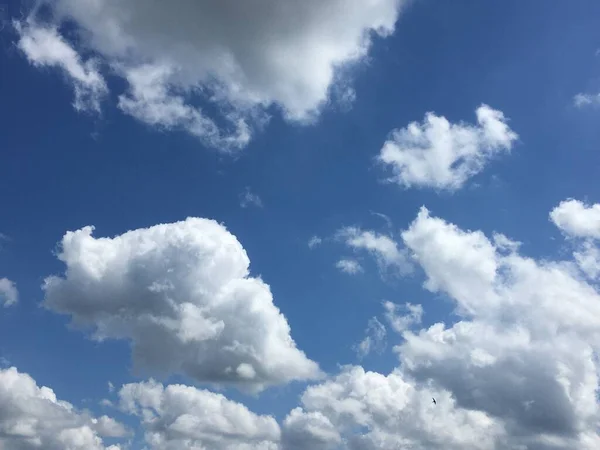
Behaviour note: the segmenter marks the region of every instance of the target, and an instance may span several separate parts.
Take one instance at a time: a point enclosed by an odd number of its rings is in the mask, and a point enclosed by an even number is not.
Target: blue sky
[[[343,365],[355,365],[377,374],[400,376],[423,400],[408,401],[406,408],[428,408],[431,391],[450,402],[435,420],[450,427],[463,413],[478,425],[464,436],[476,436],[486,419],[487,438],[453,442],[460,448],[597,448],[599,404],[581,406],[575,393],[563,407],[577,426],[557,432],[551,447],[543,424],[518,426],[493,394],[469,401],[460,382],[450,384],[436,364],[408,363],[413,356],[475,367],[457,355],[462,351],[488,348],[475,336],[458,349],[449,343],[435,355],[394,330],[381,302],[421,304],[424,314],[407,331],[433,339],[435,323],[491,323],[489,315],[468,305],[504,295],[509,311],[521,311],[512,301],[527,292],[540,292],[547,261],[563,261],[557,270],[569,280],[545,296],[522,299],[524,311],[548,300],[548,342],[563,343],[560,330],[573,326],[577,346],[586,342],[593,354],[600,323],[562,323],[552,307],[574,301],[590,318],[599,307],[597,244],[600,237],[599,173],[600,5],[596,2],[485,2],[416,0],[406,3],[378,0],[371,7],[352,1],[330,1],[313,7],[315,19],[290,20],[282,11],[264,16],[265,1],[254,1],[256,27],[239,36],[258,36],[259,26],[279,20],[292,37],[282,47],[294,70],[281,69],[265,55],[266,43],[245,42],[248,61],[236,46],[242,14],[214,14],[232,37],[185,34],[190,23],[172,7],[165,22],[158,28],[142,28],[143,21],[163,12],[125,2],[139,17],[125,32],[134,43],[126,57],[101,23],[117,13],[103,0],[96,17],[66,0],[20,9],[18,2],[8,2],[1,39],[0,186],[2,201],[0,277],[12,281],[18,290],[18,302],[0,309],[0,351],[6,370],[12,366],[81,409],[115,418],[139,433],[130,448],[322,448],[392,448],[406,438],[417,448],[435,449],[444,431],[426,431],[417,423],[390,431],[374,417],[347,423],[313,398],[342,382]],[[223,391],[231,401],[244,403],[256,414],[273,415],[280,425],[255,447],[243,447],[226,437],[207,442],[196,436],[143,444],[142,430],[152,426],[123,410],[99,405],[103,398],[117,399],[122,384],[143,382],[152,377],[165,384],[182,383],[204,390],[207,381],[175,370],[163,377],[152,368],[137,374],[132,369],[131,336],[95,343],[88,332],[68,327],[87,289],[70,299],[67,291],[57,290],[55,301],[67,314],[43,306],[51,295],[40,288],[48,275],[65,276],[65,265],[55,255],[64,234],[93,224],[95,238],[112,238],[133,230],[182,221],[189,217],[215,219],[234,235],[250,257],[250,277],[259,277],[270,286],[274,303],[284,316],[296,345],[328,378],[281,382],[252,397],[231,384]],[[507,148],[490,157],[456,189],[436,188],[434,181],[408,186],[385,181],[392,171],[376,160],[391,131],[422,122],[429,111],[460,127],[477,127],[476,110],[483,104],[502,114],[515,139],[504,137]],[[151,68],[177,67],[183,75],[159,80],[168,89],[211,88],[196,65],[167,50],[204,46],[236,47],[230,54],[242,73],[241,94],[233,91],[228,71],[216,63],[205,64],[226,90],[224,102],[211,103],[202,93],[182,93],[189,111],[201,111],[224,131],[223,112],[233,111],[249,123],[252,136],[233,150],[190,131],[181,116],[144,120],[156,106],[137,99],[132,90],[150,88],[132,75],[138,60],[149,61]],[[491,240],[494,232],[520,242],[519,258],[532,258],[541,274],[524,276],[510,258],[503,263],[516,281],[502,279],[488,299],[463,265],[478,262],[477,229]],[[384,254],[351,246],[338,230],[352,226],[389,238],[414,269],[407,275]],[[582,376],[571,383],[593,393],[598,386],[598,360],[568,358],[560,362]],[[356,350],[372,317],[377,317],[386,330],[386,348],[358,358]],[[74,108],[73,60],[88,72],[82,89],[93,92],[81,109]],[[283,422],[290,411],[299,405],[328,432]],[[439,233],[475,232],[466,242],[425,234],[435,217],[459,228],[441,227]],[[558,374],[549,368],[522,376],[533,386]],[[32,448],[16,435],[0,438],[0,448]],[[361,264],[356,274],[342,273],[335,264],[345,257]],[[98,302],[111,302],[109,279],[97,281]],[[379,26],[388,31],[367,44],[354,36]],[[494,356],[498,373],[512,370],[498,361],[521,350],[508,347]],[[322,76],[335,58],[345,66],[323,85]],[[62,448],[59,438],[37,429],[46,448]],[[537,315],[530,318],[514,322],[535,337]],[[207,12],[183,0],[174,4],[200,17]],[[127,91],[136,104],[128,111],[117,98]],[[308,125],[289,116],[319,111]],[[351,88],[356,98],[345,104],[335,94]],[[260,198],[261,205],[240,203],[245,191]],[[203,60],[214,56],[201,50],[180,50]],[[413,223],[423,205],[432,216]],[[487,142],[484,135],[474,146],[480,157]],[[128,435],[106,441],[127,447]],[[99,313],[91,318],[91,329],[106,319]],[[362,54],[353,60],[345,52],[348,46]],[[323,241],[312,249],[307,244],[314,235]],[[430,250],[438,250],[441,262],[430,261]],[[567,421],[559,413],[544,424]],[[348,31],[337,40],[327,30]],[[271,116],[265,126],[256,125],[264,114]],[[71,48],[77,59],[55,49]],[[79,286],[74,274],[64,285]],[[580,288],[582,298],[566,295]],[[418,151],[433,152],[434,142]],[[437,289],[423,288],[428,279]],[[99,66],[85,66],[94,57]],[[493,382],[479,389],[493,391]],[[360,424],[369,431],[351,431]],[[507,320],[505,311],[493,319]],[[117,389],[109,395],[108,381]]]

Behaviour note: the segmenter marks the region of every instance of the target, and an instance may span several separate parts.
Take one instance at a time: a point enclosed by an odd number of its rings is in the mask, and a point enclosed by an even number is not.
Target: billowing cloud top
[[[372,33],[387,37],[393,30],[404,0],[304,0],[254,0],[241,2],[232,0],[150,2],[143,0],[62,0],[54,1],[40,0],[38,4],[50,5],[54,20],[48,25],[39,24],[34,14],[19,28],[22,38],[20,47],[33,63],[61,67],[76,85],[78,99],[86,92],[89,106],[95,109],[104,90],[104,81],[98,79],[99,72],[78,56],[75,46],[70,47],[56,31],[58,24],[69,19],[79,27],[83,47],[96,53],[104,63],[127,80],[130,90],[120,97],[119,105],[122,110],[146,123],[163,127],[180,127],[201,138],[208,144],[226,148],[243,147],[250,138],[249,124],[263,108],[273,104],[278,105],[289,120],[304,121],[312,119],[326,101],[339,75],[337,70],[364,57],[369,50]],[[214,119],[207,116],[194,98],[194,93],[202,93],[202,99],[218,106],[229,125],[219,128]]]
[[[476,111],[477,125],[461,123],[452,124],[444,117],[429,112],[422,123],[412,122],[405,128],[393,130],[390,137],[384,144],[378,157],[381,162],[392,171],[393,175],[389,180],[407,188],[411,187],[453,191],[460,188],[472,177],[482,171],[487,162],[499,153],[509,151],[519,136],[508,125],[507,120],[502,112],[483,104]]]
[[[101,437],[124,437],[128,432],[123,425],[106,416],[95,418],[83,412],[78,411],[69,403],[58,399],[52,389],[45,387],[39,387],[29,375],[20,372],[14,367],[0,371],[0,450],[32,450],[36,449],[59,450],[121,450],[119,446],[105,446]]]
[[[189,218],[184,221],[131,231],[113,238],[96,238],[92,236],[93,226],[64,235],[59,259],[68,266],[64,277],[50,276],[45,281],[45,305],[52,310],[71,315],[76,325],[93,327],[95,339],[114,338],[132,341],[135,365],[159,374],[183,373],[201,382],[234,383],[247,389],[259,390],[268,385],[313,378],[319,375],[318,366],[297,349],[290,335],[290,328],[285,318],[275,305],[268,284],[249,276],[249,259],[242,246],[233,235],[215,221],[197,218]]]

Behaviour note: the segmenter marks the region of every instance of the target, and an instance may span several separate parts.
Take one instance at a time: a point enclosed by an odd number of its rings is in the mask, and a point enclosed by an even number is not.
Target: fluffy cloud
[[[334,426],[344,441],[343,449],[364,450],[409,448],[417,450],[448,449],[452,450],[477,449],[492,449],[496,438],[502,435],[502,428],[485,414],[478,411],[458,408],[449,393],[425,387],[417,388],[413,382],[395,371],[388,375],[366,371],[361,366],[345,367],[340,374],[326,382],[307,389],[301,399],[304,410],[310,413],[318,413]],[[331,438],[329,448],[334,450],[336,441]],[[432,405],[432,397],[438,398],[438,405]]]
[[[121,409],[140,417],[145,430],[145,439],[153,450],[197,449],[260,450],[277,450],[281,432],[278,423],[271,416],[259,416],[249,411],[245,406],[227,399],[222,395],[182,385],[172,385],[164,386],[151,380],[145,383],[131,384],[125,385],[119,392]]]
[[[70,315],[77,326],[91,328],[95,339],[126,339],[131,341],[135,365],[158,374],[183,373],[201,382],[218,383],[234,383],[243,389],[260,390],[269,385],[319,377],[319,367],[299,350],[290,336],[290,328],[284,316],[274,304],[269,286],[259,279],[249,276],[249,259],[241,244],[223,226],[212,220],[189,218],[184,221],[134,230],[113,238],[96,238],[92,236],[93,226],[65,234],[58,257],[67,266],[64,277],[52,276],[45,279],[45,306],[57,312]]]
[[[0,370],[0,450],[31,450],[43,448],[49,450],[120,450],[118,445],[105,446],[101,437],[123,437],[127,432],[123,425],[108,417],[94,418],[83,412],[77,411],[71,404],[57,399],[53,391],[46,387],[38,387],[34,379],[13,367],[5,370]]]
[[[367,2],[360,0],[310,0],[299,2],[292,0],[254,0],[247,2],[228,0],[159,2],[100,0],[39,0],[38,5],[50,6],[53,14],[52,25],[36,25],[33,34],[50,28],[52,41],[65,42],[55,33],[58,26],[67,20],[78,26],[81,47],[94,52],[129,84],[129,92],[120,96],[119,105],[123,111],[149,124],[183,129],[203,139],[207,144],[224,148],[240,148],[249,141],[252,125],[262,121],[262,112],[273,105],[279,106],[288,120],[304,122],[313,120],[334,91],[338,91],[341,102],[351,101],[354,95],[345,78],[345,68],[362,60],[368,54],[374,34],[384,38],[393,33],[404,0],[375,0]],[[77,86],[95,70],[80,70],[84,65],[73,49],[53,54],[51,48],[43,47],[37,59],[51,59],[52,63],[67,69]],[[222,113],[210,118],[204,110],[203,103]],[[28,23],[36,23],[33,15]]]
[[[32,64],[38,67],[58,67],[62,72],[72,83],[75,94],[74,106],[77,111],[87,111],[100,112],[100,104],[103,97],[107,94],[108,90],[106,83],[99,71],[97,61],[93,59],[83,60],[73,48],[59,33],[56,27],[48,26],[41,26],[28,21],[23,23],[16,23],[16,29],[19,35],[18,46]]]
[[[337,232],[338,239],[342,239],[347,246],[355,250],[361,250],[366,251],[374,257],[382,271],[387,271],[391,269],[400,274],[405,274],[411,272],[411,267],[405,254],[399,249],[398,245],[391,237],[368,230],[362,230],[356,227],[345,227]]]
[[[362,359],[373,351],[380,353],[385,349],[387,331],[384,325],[375,317],[372,317],[369,321],[365,334],[365,338],[358,344],[354,348],[359,358]]]
[[[552,210],[550,214],[550,218],[558,228],[568,236],[582,238],[591,238],[600,239],[600,204],[588,205],[578,200],[570,199],[560,203],[557,207]]]
[[[506,435],[502,440],[506,448],[549,449],[592,449],[600,445],[597,429],[600,417],[596,398],[599,368],[597,355],[600,332],[600,292],[580,278],[570,262],[537,261],[518,254],[515,249],[497,245],[480,232],[468,232],[433,216],[423,208],[417,218],[403,234],[403,240],[426,274],[425,289],[445,294],[455,302],[462,319],[450,328],[440,323],[418,333],[404,332],[405,342],[397,347],[405,373],[419,382],[429,382],[452,393],[459,407],[483,412],[505,427]]]
[[[353,275],[363,271],[363,268],[357,260],[353,259],[344,258],[337,261],[336,266],[339,270],[345,273]]]
[[[13,305],[18,302],[18,291],[15,283],[7,278],[0,278],[0,302],[4,307],[8,307]]]
[[[407,188],[415,187],[454,191],[460,188],[472,177],[482,171],[488,161],[500,153],[509,152],[518,136],[509,127],[503,113],[484,104],[476,110],[477,125],[461,123],[452,124],[444,117],[429,112],[422,123],[412,122],[405,128],[393,130],[390,139],[385,142],[377,159],[391,170],[393,175],[389,180]]]
[[[404,339],[395,349],[401,365],[387,375],[367,371],[361,367],[347,367],[327,381],[307,388],[294,415],[313,414],[311,433],[308,422],[303,435],[299,420],[296,429],[297,443],[304,435],[307,441],[320,432],[322,448],[360,450],[409,448],[419,450],[445,449],[490,450],[589,450],[600,448],[600,413],[596,395],[599,385],[600,292],[579,276],[572,261],[537,261],[518,254],[519,244],[498,233],[490,238],[478,231],[465,231],[439,218],[433,217],[424,207],[402,236],[403,242],[425,273],[425,289],[446,296],[455,303],[459,320],[451,327],[439,322],[417,332],[407,329],[421,320],[422,307],[408,304],[403,307],[389,303],[384,304],[387,318]],[[437,405],[432,404],[431,397],[437,398]]]
[[[597,279],[600,275],[600,247],[598,243],[600,240],[600,204],[587,205],[580,201],[571,199],[562,202],[550,212],[550,219],[570,240],[575,249],[573,253],[574,259],[581,270],[591,279]]]

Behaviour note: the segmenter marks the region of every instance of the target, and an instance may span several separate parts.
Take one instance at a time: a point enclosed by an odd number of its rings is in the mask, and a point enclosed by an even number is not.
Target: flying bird
[[[434,399],[436,398],[432,398],[432,402],[433,404],[437,404],[436,400]]]

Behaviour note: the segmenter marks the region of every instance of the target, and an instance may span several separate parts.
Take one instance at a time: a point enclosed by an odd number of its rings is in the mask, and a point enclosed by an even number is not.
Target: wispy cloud
[[[240,195],[240,207],[245,208],[252,206],[261,208],[264,206],[262,201],[260,197],[256,194],[251,192],[250,188],[246,187],[245,191]]]

